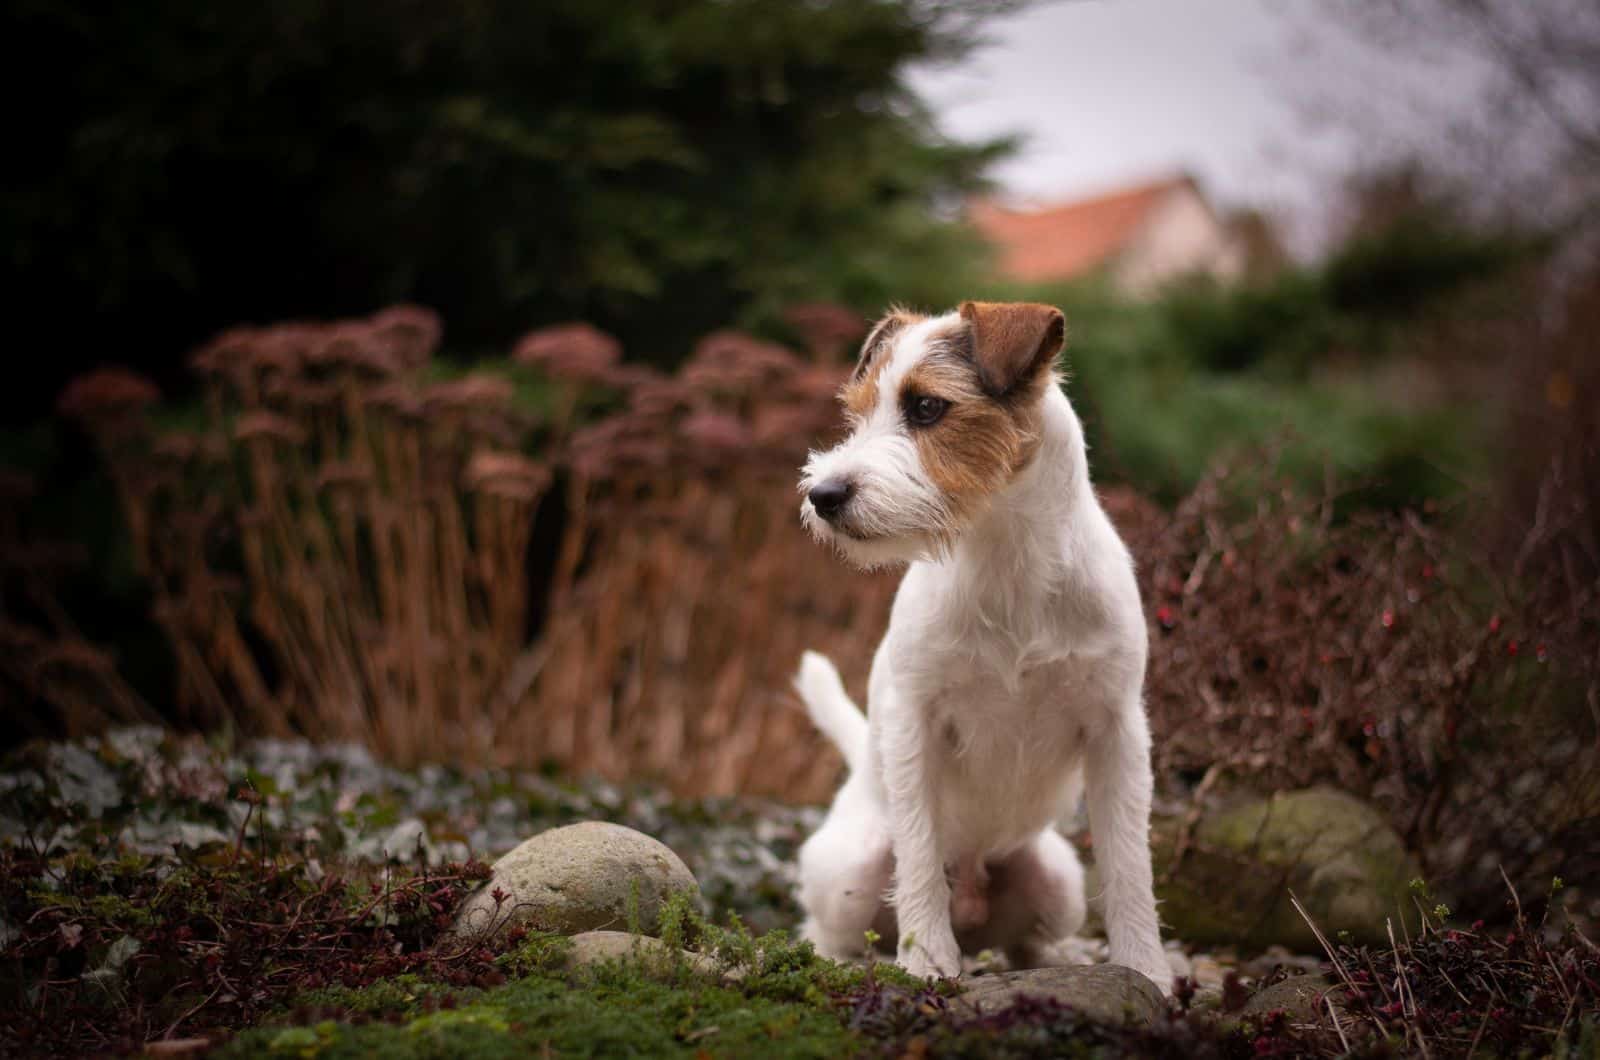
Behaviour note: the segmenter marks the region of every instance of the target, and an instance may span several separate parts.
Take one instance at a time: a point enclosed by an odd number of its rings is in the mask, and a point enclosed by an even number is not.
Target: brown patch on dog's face
[[[863,343],[857,365],[850,379],[841,391],[840,398],[847,411],[856,418],[864,418],[877,402],[878,393],[877,380],[889,360],[888,354],[894,338],[907,327],[925,318],[925,316],[894,308],[874,326]]]
[[[1039,305],[968,303],[962,307],[962,325],[945,336],[933,336],[930,353],[904,376],[898,397],[923,468],[958,516],[968,515],[1025,469],[1038,452],[1041,438],[1041,399],[1054,376],[1051,367],[1064,339],[1064,321],[1058,309]],[[915,405],[927,397],[948,403],[936,421],[923,425],[916,423]]]
[[[1040,411],[1037,401],[999,401],[986,393],[973,362],[956,354],[942,352],[931,355],[908,372],[900,387],[899,400],[908,420],[915,403],[926,397],[949,402],[939,420],[923,427],[912,423],[908,428],[927,476],[947,499],[948,506],[958,518],[974,512],[984,500],[1002,488],[1035,457],[1040,443]]]

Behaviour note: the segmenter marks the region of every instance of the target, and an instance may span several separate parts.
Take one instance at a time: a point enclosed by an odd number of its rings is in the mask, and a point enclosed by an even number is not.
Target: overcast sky
[[[1335,179],[1409,125],[1415,131],[1423,104],[1459,96],[1474,74],[1445,56],[1388,57],[1359,46],[1335,23],[1338,7],[1323,0],[1058,0],[988,24],[991,42],[958,65],[915,72],[913,84],[934,107],[946,132],[966,139],[1019,131],[1028,139],[1021,151],[994,171],[1009,195],[1025,202],[1052,202],[1128,182],[1187,170],[1197,176],[1216,202],[1267,207],[1294,222],[1296,244],[1311,240]],[[1366,109],[1362,135],[1351,133],[1352,109]],[[1334,100],[1342,121],[1317,116]]]

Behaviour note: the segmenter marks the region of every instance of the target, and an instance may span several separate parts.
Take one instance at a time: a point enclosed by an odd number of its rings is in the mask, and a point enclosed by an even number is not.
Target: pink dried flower
[[[231,374],[251,358],[262,335],[257,329],[246,327],[234,327],[221,332],[191,355],[189,362],[192,369],[202,375]]]
[[[639,383],[629,396],[629,411],[644,417],[667,417],[691,408],[696,398],[696,392],[694,388],[676,379],[658,376],[654,379]]]
[[[274,413],[262,411],[243,414],[234,425],[234,438],[241,441],[260,437],[280,441],[289,445],[301,445],[305,439],[305,432],[298,424]]]
[[[398,381],[392,381],[362,390],[368,405],[393,411],[403,416],[414,417],[422,415],[424,408],[423,399],[411,385]]]
[[[519,363],[537,367],[553,377],[582,382],[606,382],[622,357],[621,344],[613,337],[586,323],[575,322],[541,329],[529,333],[520,340],[513,351],[513,359]]]
[[[373,315],[369,321],[374,337],[388,352],[399,369],[413,372],[424,366],[438,348],[443,329],[438,313],[424,307],[402,304],[387,308]]]
[[[696,388],[743,393],[762,386],[772,385],[800,371],[804,362],[787,349],[739,331],[725,330],[711,333],[702,339],[680,373],[680,379]]]
[[[751,431],[743,421],[727,414],[709,411],[701,411],[691,416],[679,426],[680,435],[692,444],[707,450],[742,450],[751,444]]]
[[[97,369],[76,378],[65,387],[57,401],[58,412],[75,419],[88,420],[106,414],[117,415],[135,413],[160,400],[159,389],[146,378],[123,368],[108,367]]]
[[[807,366],[787,379],[787,389],[796,396],[826,403],[831,408],[834,399],[849,377],[848,370],[833,366]]]
[[[540,495],[548,486],[551,476],[547,468],[518,453],[487,450],[481,450],[472,455],[465,473],[466,485],[470,488],[519,499],[532,499]]]
[[[783,320],[798,333],[815,358],[821,360],[834,360],[865,336],[869,324],[861,315],[840,304],[827,302],[793,304],[782,311]]]
[[[752,431],[755,442],[762,446],[804,452],[816,435],[828,429],[837,417],[830,405],[801,402],[788,402],[761,406],[753,414]]]
[[[474,373],[452,381],[436,383],[426,389],[424,399],[428,406],[440,406],[452,409],[464,409],[476,407],[503,407],[509,403],[513,394],[513,385],[504,378],[478,373]]]

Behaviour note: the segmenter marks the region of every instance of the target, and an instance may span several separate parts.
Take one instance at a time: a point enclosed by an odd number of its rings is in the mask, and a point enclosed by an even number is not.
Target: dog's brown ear
[[[852,380],[859,379],[866,375],[879,355],[887,348],[894,335],[918,319],[915,315],[897,308],[892,309],[872,327],[862,345],[857,365],[852,375]]]
[[[973,355],[981,383],[991,396],[1004,397],[1033,379],[1054,360],[1064,344],[1065,328],[1063,313],[1054,307],[1035,303],[994,303],[969,301],[961,305],[959,312],[972,331]]]

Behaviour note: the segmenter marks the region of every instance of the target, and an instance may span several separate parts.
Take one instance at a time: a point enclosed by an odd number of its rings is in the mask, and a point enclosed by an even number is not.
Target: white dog
[[[817,725],[841,750],[851,770],[824,823],[800,851],[800,900],[808,916],[802,932],[827,956],[858,956],[869,928],[898,941],[899,964],[914,975],[958,976],[962,948],[1002,947],[1015,967],[1037,965],[1050,945],[1076,931],[1084,917],[1083,869],[1053,824],[1085,792],[1101,875],[1111,960],[1143,972],[1167,990],[1171,973],[1160,942],[1147,837],[1151,796],[1150,739],[1141,696],[1148,639],[1130,556],[1091,490],[1082,430],[1053,370],[1065,334],[1062,313],[1048,305],[969,303],[935,318],[896,310],[874,327],[841,397],[854,431],[836,448],[812,454],[804,470],[802,518],[813,535],[861,568],[909,562],[869,676],[869,715],[861,715],[826,657],[807,651],[795,683]]]

